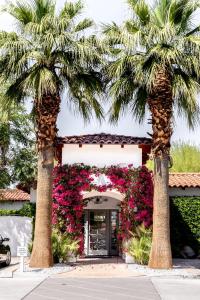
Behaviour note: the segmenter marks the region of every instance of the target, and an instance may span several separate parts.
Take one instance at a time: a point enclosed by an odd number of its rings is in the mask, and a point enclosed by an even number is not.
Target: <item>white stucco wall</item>
[[[183,189],[181,188],[169,188],[169,194],[171,197],[182,196],[190,196],[188,197],[196,196],[200,196],[200,188],[187,188]]]
[[[62,163],[65,164],[83,163],[87,165],[93,166],[94,165],[100,167],[122,164],[123,165],[133,164],[134,168],[142,165],[142,149],[135,145],[124,145],[124,148],[121,148],[121,145],[103,145],[102,149],[99,145],[83,145],[80,148],[79,145],[69,144],[65,144],[62,151]]]
[[[120,207],[120,205],[121,201],[110,197],[94,197],[92,200],[88,199],[90,200],[84,208],[85,209],[96,210],[100,210],[113,209],[113,210],[121,208]],[[96,198],[98,198],[100,199],[99,203],[96,203]]]
[[[10,245],[11,249],[12,256],[16,256],[17,254],[17,246],[21,246],[20,245],[22,238],[23,238],[25,242],[25,246],[28,246],[28,244],[31,240],[32,236],[32,219],[27,217],[11,216],[0,216],[0,233],[3,237],[7,237],[11,240],[7,243]]]
[[[29,201],[0,201],[0,209],[13,210],[18,210],[22,208],[25,203],[29,203]]]
[[[30,191],[30,202],[32,203],[36,203],[37,195],[37,189],[35,189],[31,188]]]

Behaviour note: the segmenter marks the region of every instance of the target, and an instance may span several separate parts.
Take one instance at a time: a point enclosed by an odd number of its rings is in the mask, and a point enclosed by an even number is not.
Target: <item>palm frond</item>
[[[139,20],[141,24],[141,25],[145,26],[146,25],[150,22],[150,14],[151,16],[150,10],[148,4],[144,1],[146,0],[137,0],[139,1],[133,0],[127,0],[128,3],[130,7],[131,7],[134,14]]]
[[[79,32],[87,29],[94,25],[94,22],[91,20],[87,18],[85,18],[85,19],[81,21],[75,26],[74,30],[75,32]]]
[[[72,19],[76,17],[81,14],[83,9],[83,5],[81,0],[79,0],[74,3],[66,1],[63,8],[60,12],[60,13],[59,17],[64,18],[62,17]]]

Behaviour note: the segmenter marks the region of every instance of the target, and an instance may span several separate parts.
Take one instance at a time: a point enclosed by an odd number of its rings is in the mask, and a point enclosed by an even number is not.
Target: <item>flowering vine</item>
[[[152,223],[153,190],[152,175],[145,166],[134,168],[131,164],[127,167],[112,166],[104,168],[91,167],[83,164],[75,164],[73,165],[69,165],[57,166],[54,170],[53,193],[53,207],[52,216],[53,224],[57,226],[60,230],[64,232],[66,231],[76,239],[79,239],[80,243],[80,253],[83,253],[84,243],[83,220],[83,212],[88,200],[83,198],[83,192],[94,190],[101,192],[115,189],[125,196],[121,203],[120,216],[120,226],[118,234],[119,241],[129,238],[130,232],[137,224],[143,223],[148,228]],[[109,184],[99,185],[95,184],[93,175],[97,176],[101,174],[105,174],[109,180]]]

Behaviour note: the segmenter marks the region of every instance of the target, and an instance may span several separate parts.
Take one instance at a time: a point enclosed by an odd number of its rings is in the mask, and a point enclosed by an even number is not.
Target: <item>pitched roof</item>
[[[30,195],[27,193],[21,190],[17,189],[0,189],[0,201],[30,201]]]
[[[200,187],[200,173],[170,173],[169,178],[169,187],[179,187],[183,188],[190,187],[196,187],[194,188]]]
[[[69,144],[114,144],[119,145],[117,144],[124,145],[139,145],[143,144],[147,145],[151,145],[152,141],[150,138],[141,137],[137,137],[120,135],[112,134],[101,133],[99,134],[95,134],[81,135],[75,136],[77,135],[71,136],[67,136],[62,138],[58,138],[58,143]]]

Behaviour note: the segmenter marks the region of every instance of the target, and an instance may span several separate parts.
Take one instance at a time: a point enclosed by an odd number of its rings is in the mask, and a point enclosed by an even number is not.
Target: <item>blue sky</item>
[[[106,121],[99,125],[94,119],[90,123],[85,125],[83,121],[79,116],[72,113],[66,103],[65,99],[63,98],[61,110],[58,121],[59,135],[63,136],[66,135],[82,134],[102,132],[138,136],[147,136],[147,132],[151,132],[151,128],[147,124],[146,119],[143,124],[139,126],[129,114],[122,117],[117,126],[112,126]],[[110,22],[113,21],[120,23],[130,14],[126,4],[126,0],[85,0],[85,6],[84,15],[93,19],[97,24]],[[184,119],[176,115],[174,120],[176,120],[174,128],[173,140],[180,140],[190,141],[200,145],[200,126],[194,131],[189,130]],[[0,29],[9,30],[15,29],[14,28],[13,20],[5,14],[0,16]],[[58,6],[62,6],[65,0],[57,0]],[[5,4],[6,0],[0,0],[0,4]]]

